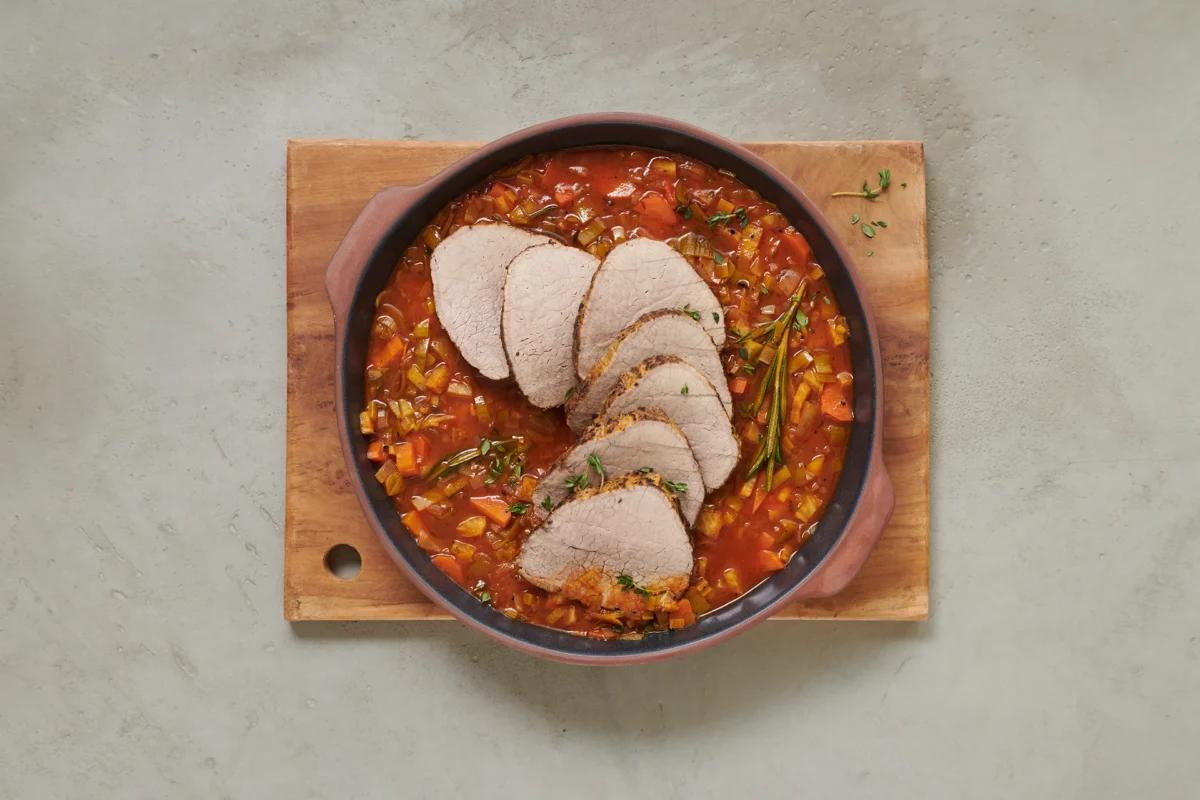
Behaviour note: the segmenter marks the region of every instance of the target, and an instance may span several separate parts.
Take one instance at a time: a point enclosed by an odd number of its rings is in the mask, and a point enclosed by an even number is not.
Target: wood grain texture
[[[324,270],[340,240],[369,198],[388,186],[420,183],[473,150],[477,143],[312,140],[287,143],[287,435],[284,558],[284,614],[288,620],[394,620],[450,618],[405,580],[369,527],[352,492],[338,441],[334,413],[333,320],[324,287]],[[884,458],[896,490],[896,509],[888,528],[857,578],[837,597],[788,606],[775,619],[923,620],[928,614],[929,492],[929,312],[924,159],[921,142],[763,142],[746,144],[801,186],[843,234],[857,264],[877,321],[884,366]],[[337,579],[325,566],[325,555],[332,546],[349,543],[362,554],[362,571],[352,580]],[[892,171],[892,188],[876,201],[829,197],[833,191],[858,188],[864,178],[886,167]],[[869,240],[848,219],[856,211],[866,219],[885,219],[890,226]]]

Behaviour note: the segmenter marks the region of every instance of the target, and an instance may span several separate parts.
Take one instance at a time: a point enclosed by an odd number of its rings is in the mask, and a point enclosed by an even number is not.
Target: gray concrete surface
[[[1200,222],[1198,4],[920,2],[789,4],[202,2],[4,0],[0,36],[0,544],[0,798],[604,797],[1196,797],[1200,791],[1200,465],[1196,227]],[[928,624],[773,624],[691,659],[618,672],[531,662],[450,624],[289,626],[281,618],[281,532],[284,423],[284,141],[291,136],[486,138],[557,115],[600,109],[654,110],[742,138],[918,138],[927,142],[934,319],[933,617]]]

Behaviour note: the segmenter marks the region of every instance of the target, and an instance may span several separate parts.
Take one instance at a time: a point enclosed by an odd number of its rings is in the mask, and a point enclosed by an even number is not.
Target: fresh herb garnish
[[[792,323],[793,330],[802,332],[809,323],[809,318],[804,313],[797,310]]]
[[[637,470],[640,474],[646,475],[653,472],[655,470],[651,467],[642,467]]]
[[[831,197],[861,197],[869,200],[873,200],[880,196],[887,189],[890,184],[890,169],[879,170],[879,185],[877,189],[872,189],[869,184],[865,179],[861,191],[845,191],[832,193]],[[858,221],[853,219],[852,224]]]
[[[541,503],[541,507],[548,512],[552,511],[554,509],[554,505],[553,501],[549,495],[546,495]]]
[[[478,598],[482,603],[489,605],[492,603],[492,596],[489,591],[484,590],[479,593]]]
[[[851,225],[858,224],[861,218],[858,213],[853,213],[850,218]]]
[[[709,217],[707,221],[710,226],[714,226],[719,223],[727,222],[731,222],[736,219],[741,228],[745,228],[749,224],[749,220],[747,210],[743,207],[739,207],[730,212],[719,212]]]
[[[755,364],[748,363],[742,365],[740,369],[742,373],[748,376],[753,375],[757,368]]]
[[[680,309],[680,310],[687,314],[695,321],[699,322],[701,315],[699,311],[691,309],[689,303]]]
[[[514,516],[523,516],[528,512],[530,505],[524,502],[516,502],[510,505],[509,510],[510,514]]]
[[[688,490],[688,483],[665,480],[662,485],[669,490],[678,494],[685,494]]]
[[[712,312],[712,316],[714,323],[720,323],[720,314],[717,312]]]
[[[862,233],[868,238],[874,238],[876,233],[875,228],[871,225],[867,223],[863,223],[861,226]]]
[[[749,356],[748,349],[744,346],[740,346],[738,350],[738,354],[741,359],[745,360],[749,360]]]
[[[724,263],[725,259],[724,255],[718,251],[714,251],[713,258],[714,262],[718,265],[722,265]]]
[[[570,476],[565,480],[565,485],[568,491],[575,492],[589,487],[589,482],[586,472],[581,474]]]
[[[764,296],[769,293],[769,288],[764,284],[759,286],[759,291],[760,295]]]
[[[586,460],[589,467],[595,471],[599,479],[598,483],[603,484],[607,477],[606,472],[598,455],[594,453],[589,455],[588,455]]]
[[[888,223],[884,220],[878,220],[876,221],[872,221],[871,224],[879,228],[888,228]]]
[[[683,395],[688,395],[689,393],[689,388],[687,384],[685,384],[681,387],[680,394]]]
[[[774,355],[756,393],[756,397],[749,409],[749,416],[755,417],[769,397],[766,433],[760,440],[758,449],[748,468],[746,476],[747,481],[765,468],[766,472],[765,488],[768,492],[772,487],[776,468],[784,463],[783,450],[783,424],[786,417],[788,379],[787,362],[790,335],[795,321],[802,315],[805,325],[809,319],[798,310],[807,281],[802,281],[796,292],[792,295],[789,307],[776,319],[758,328],[751,335],[764,336],[764,345],[774,348]]]
[[[455,471],[464,465],[480,458],[492,452],[501,453],[505,452],[508,448],[517,444],[521,441],[521,437],[514,437],[503,440],[496,440],[482,439],[476,447],[466,449],[446,456],[431,466],[424,476],[427,481],[435,481]],[[497,480],[504,467],[511,461],[512,455],[508,453],[504,458],[509,460],[494,474]],[[497,465],[493,462],[493,468]],[[495,482],[494,478],[491,483]]]
[[[646,589],[637,585],[632,577],[626,574],[617,575],[616,582],[626,591],[631,591],[636,592],[644,597],[648,597],[652,594]]]
[[[821,300],[827,305],[831,305],[831,300],[827,295],[823,295]],[[869,256],[874,251],[868,251]]]
[[[692,208],[690,203],[682,203],[676,206],[675,211],[681,215],[684,220],[690,220],[692,216]]]
[[[874,250],[870,250],[866,252],[866,256],[871,258],[874,254]]]

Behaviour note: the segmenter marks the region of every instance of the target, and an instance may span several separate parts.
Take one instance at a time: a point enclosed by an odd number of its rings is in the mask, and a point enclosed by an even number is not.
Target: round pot
[[[336,414],[350,481],[369,522],[407,577],[428,597],[464,623],[508,645],[544,657],[571,663],[614,665],[658,660],[703,648],[741,632],[790,602],[831,596],[842,590],[860,569],[891,515],[895,497],[882,460],[882,373],[876,330],[847,253],[812,202],[779,171],[736,143],[683,123],[645,115],[608,113],[576,116],[536,125],[492,142],[419,186],[387,188],[369,201],[334,254],[325,279],[335,318]],[[383,289],[403,250],[442,207],[495,172],[529,154],[562,149],[609,145],[649,148],[684,154],[730,172],[769,201],[804,235],[828,277],[851,328],[851,351],[855,379],[854,420],[841,479],[815,534],[785,567],[734,601],[707,614],[686,629],[650,634],[638,640],[597,640],[510,619],[462,590],[439,570],[404,527],[389,498],[374,478],[374,468],[366,457],[367,442],[358,432],[358,414],[364,403],[363,371],[376,294]]]

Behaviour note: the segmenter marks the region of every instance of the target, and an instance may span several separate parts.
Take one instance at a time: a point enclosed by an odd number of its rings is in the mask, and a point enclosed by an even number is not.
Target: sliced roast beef
[[[516,255],[509,264],[503,293],[502,332],[505,348],[512,373],[523,393],[534,406],[551,408],[562,404],[575,382],[572,354],[572,337],[580,303],[600,262],[586,251],[554,244],[547,244],[529,248]]]
[[[727,415],[732,413],[732,399],[716,346],[700,324],[689,313],[676,309],[661,309],[644,315],[620,333],[592,368],[585,382],[578,387],[566,404],[567,424],[575,431],[581,430],[594,418],[621,376],[646,358],[657,355],[675,355],[695,367],[714,385]]]
[[[505,224],[483,224],[460,228],[440,243],[432,253],[431,271],[436,312],[442,325],[465,359],[487,378],[502,379],[509,376],[510,371],[501,336],[501,298],[508,263],[522,250],[552,241]]]
[[[690,524],[694,523],[704,499],[704,484],[697,462],[681,429],[660,409],[639,409],[612,418],[599,420],[584,432],[577,443],[555,462],[541,479],[533,496],[534,506],[541,514],[545,508],[554,508],[570,496],[567,480],[578,483],[577,475],[584,475],[592,486],[601,483],[605,476],[616,477],[645,470],[661,475],[668,490],[674,492],[685,520]]]
[[[578,492],[554,511],[542,526],[534,530],[524,543],[517,560],[519,571],[530,582],[546,590],[561,592],[592,607],[617,608],[659,595],[678,596],[688,587],[693,561],[692,546],[675,501],[657,474],[635,474]]]
[[[658,408],[665,412],[683,431],[700,468],[705,488],[710,491],[723,484],[735,466],[739,455],[739,444],[716,390],[708,379],[694,367],[676,356],[654,356],[640,363],[621,377],[602,408],[601,416],[610,417],[640,408]]]
[[[575,365],[578,376],[584,379],[620,331],[648,312],[666,308],[684,309],[698,316],[698,321],[717,345],[723,344],[725,337],[724,316],[718,299],[685,258],[663,242],[638,237],[614,247],[596,272],[580,310],[575,333]]]

